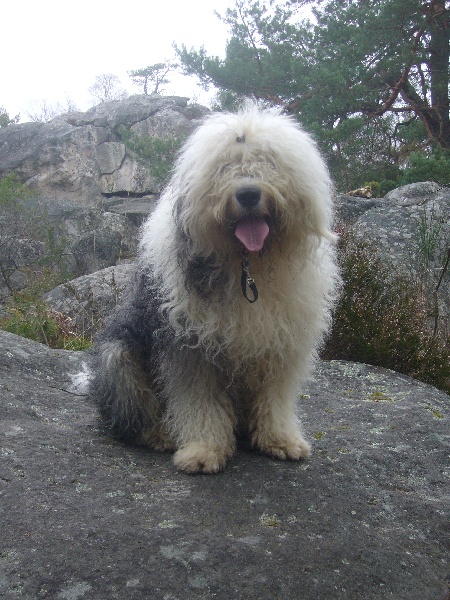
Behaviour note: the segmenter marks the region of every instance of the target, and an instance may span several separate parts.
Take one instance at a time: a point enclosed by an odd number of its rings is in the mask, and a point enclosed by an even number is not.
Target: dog
[[[310,454],[310,446],[303,436],[297,411],[298,387],[309,374],[329,325],[339,279],[335,256],[335,236],[332,232],[332,187],[328,171],[313,140],[294,120],[275,109],[248,103],[237,113],[210,114],[185,143],[175,164],[171,178],[156,207],[143,226],[133,285],[127,299],[110,320],[97,342],[90,393],[97,403],[105,425],[114,437],[157,450],[174,452],[175,467],[188,473],[215,473],[223,469],[235,451],[237,439],[243,438],[259,451],[277,459],[301,460]]]

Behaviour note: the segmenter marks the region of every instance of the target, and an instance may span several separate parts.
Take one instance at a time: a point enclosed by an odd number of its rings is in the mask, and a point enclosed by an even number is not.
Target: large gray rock
[[[450,188],[431,182],[423,182],[403,186],[388,193],[376,206],[362,213],[356,221],[353,229],[358,236],[372,241],[385,259],[393,264],[405,274],[419,278],[430,296],[430,303],[434,302],[432,295],[442,273],[450,247]],[[447,328],[450,321],[450,268],[443,276],[439,291],[440,317]]]
[[[146,207],[143,202],[137,208],[129,208],[124,204],[115,211],[104,211],[99,208],[90,209],[71,203],[62,203],[47,201],[32,201],[36,209],[32,214],[42,214],[39,223],[43,235],[51,232],[52,245],[46,240],[46,244],[24,236],[7,238],[0,240],[0,257],[3,265],[17,267],[11,278],[11,284],[15,291],[29,286],[39,268],[39,260],[46,259],[54,275],[59,274],[59,280],[86,275],[128,261],[136,256],[139,233],[138,225],[142,220]],[[5,283],[4,278],[0,276],[0,299],[10,296],[10,291]],[[36,227],[34,221],[30,218],[28,228]],[[127,209],[131,212],[134,219],[127,218]],[[147,214],[153,204],[148,203]],[[9,261],[7,252],[11,255]],[[79,307],[82,312],[85,307]]]
[[[26,182],[41,194],[51,198],[59,198],[66,201],[74,201],[92,204],[101,192],[98,182],[101,174],[96,155],[96,147],[107,140],[111,133],[105,128],[97,128],[92,125],[76,128],[66,122],[58,121],[47,123],[28,123],[15,125],[0,129],[0,176],[12,171],[18,175],[21,181]]]
[[[91,339],[102,326],[106,317],[110,314],[121,300],[127,288],[134,271],[134,264],[125,262],[75,279],[69,282],[60,285],[44,295],[44,298],[52,310],[59,312],[71,318],[76,325],[76,332],[87,339]]]
[[[440,260],[448,247],[450,238],[450,188],[441,186],[432,182],[425,182],[406,185],[390,192],[370,210],[363,212],[356,222],[355,229],[357,233],[374,241],[384,254],[393,262],[403,268],[419,268],[418,263],[425,258],[424,253],[431,249],[429,245],[434,237],[436,244],[435,251],[436,259]]]
[[[83,275],[92,273],[135,257],[139,238],[138,227],[131,222],[126,216],[113,212],[97,210],[86,210],[65,220],[61,225],[61,233],[64,237],[67,244],[67,251],[70,258],[70,272],[74,275]]]
[[[105,102],[83,113],[74,113],[57,117],[49,123],[25,123],[0,129],[0,176],[12,171],[16,172],[21,181],[26,182],[45,197],[91,205],[99,202],[102,196],[116,195],[126,197],[130,195],[140,196],[159,192],[160,184],[152,175],[149,167],[138,162],[125,146],[119,132],[121,126],[137,133],[160,137],[184,138],[197,126],[198,120],[208,112],[205,107],[187,106],[187,98],[135,95],[121,101]]]
[[[72,125],[76,127],[91,125],[102,128],[105,127],[116,132],[121,125],[130,128],[141,122],[154,117],[161,111],[172,110],[177,111],[184,111],[187,107],[188,98],[175,96],[170,97],[166,97],[158,95],[132,95],[123,100],[119,101],[103,102],[93,107],[84,113],[71,113],[65,120]]]
[[[338,229],[347,227],[354,224],[359,217],[371,209],[382,206],[382,200],[378,198],[369,198],[355,197],[345,194],[338,194],[335,199],[335,208],[336,214],[335,225]]]
[[[110,201],[108,211],[126,216],[135,226],[140,226],[154,209],[157,202],[157,196],[147,196],[146,198],[138,199],[126,199],[124,202]]]
[[[122,445],[103,435],[94,407],[79,391],[72,376],[87,359],[86,354],[56,351],[0,331],[1,524],[2,570],[0,589],[3,598],[114,600],[252,599],[351,600],[446,600],[448,591],[446,580],[449,544],[448,515],[448,396],[431,387],[385,370],[349,363],[321,363],[302,401],[306,429],[314,444],[314,453],[307,462],[278,462],[241,449],[222,475],[191,476],[175,472],[170,456]]]

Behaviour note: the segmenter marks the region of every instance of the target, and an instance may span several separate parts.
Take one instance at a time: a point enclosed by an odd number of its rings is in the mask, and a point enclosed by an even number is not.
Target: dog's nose
[[[261,190],[255,187],[248,187],[240,189],[236,193],[236,198],[239,203],[245,208],[251,208],[257,205],[261,198]]]

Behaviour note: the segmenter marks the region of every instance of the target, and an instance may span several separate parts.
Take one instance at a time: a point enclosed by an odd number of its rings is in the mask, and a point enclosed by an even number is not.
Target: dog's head
[[[288,250],[308,239],[335,238],[330,230],[331,210],[331,185],[326,167],[313,141],[294,120],[272,109],[261,110],[253,102],[236,114],[221,113],[209,116],[187,142],[177,162],[171,184],[172,190],[178,190],[174,209],[178,226],[197,251],[203,255],[228,252],[238,252],[241,248],[251,252],[265,251],[277,243]]]

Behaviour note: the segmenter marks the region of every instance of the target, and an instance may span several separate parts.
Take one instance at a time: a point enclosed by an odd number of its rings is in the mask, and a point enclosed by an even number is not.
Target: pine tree
[[[224,59],[209,56],[204,48],[188,50],[183,46],[177,50],[185,73],[197,75],[205,87],[212,85],[218,87],[228,106],[241,97],[251,96],[281,105],[289,112],[294,113],[319,140],[328,157],[336,178],[343,188],[361,185],[361,178],[392,180],[392,186],[399,177],[399,167],[409,153],[426,147],[450,149],[449,88],[449,9],[444,0],[327,0],[323,2],[236,0],[234,9],[228,9],[223,19],[229,26],[231,34]],[[311,4],[313,19],[301,19],[299,9]]]

